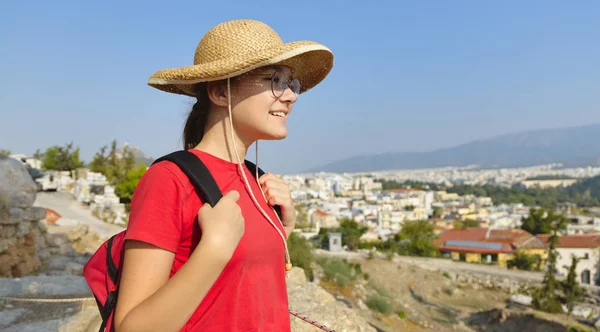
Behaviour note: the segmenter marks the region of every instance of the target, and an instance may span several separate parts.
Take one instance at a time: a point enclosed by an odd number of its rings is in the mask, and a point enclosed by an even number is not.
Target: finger
[[[223,197],[226,198],[233,200],[235,202],[237,202],[240,197],[240,196],[239,192],[235,190],[231,190]]]
[[[276,189],[283,192],[287,191],[287,185],[285,184],[270,180],[271,181],[264,182],[266,183],[262,186],[263,190]]]
[[[278,205],[279,205],[279,201],[277,197],[273,196],[274,197],[270,197],[268,200],[269,205],[273,206]]]
[[[281,198],[286,196],[282,190],[278,188],[271,187],[266,190],[265,195],[270,198],[271,197],[279,197]]]
[[[265,194],[267,198],[267,201],[272,202],[270,201],[275,200],[277,205],[284,205],[288,206],[292,204],[291,196],[290,196],[279,190],[271,188]]]
[[[212,208],[212,206],[207,202],[203,204],[199,209],[198,213],[200,213],[200,211],[209,210],[213,209]]]
[[[279,182],[285,182],[280,176],[269,172],[264,174],[260,177],[259,178],[259,182],[263,182],[269,180],[275,180]]]
[[[272,178],[272,174],[270,173],[266,173],[264,174],[260,177],[259,178],[259,182],[261,185],[263,184],[268,180]]]

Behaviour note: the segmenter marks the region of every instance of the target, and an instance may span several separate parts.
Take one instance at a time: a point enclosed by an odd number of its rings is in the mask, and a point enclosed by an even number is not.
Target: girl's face
[[[253,142],[257,140],[279,140],[287,137],[287,131],[286,122],[297,99],[300,88],[298,80],[294,80],[289,68],[272,66],[260,68],[231,80],[231,102],[234,128],[241,139],[246,142]]]

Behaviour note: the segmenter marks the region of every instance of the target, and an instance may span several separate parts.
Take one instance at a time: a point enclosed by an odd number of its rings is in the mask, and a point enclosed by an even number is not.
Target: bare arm
[[[170,280],[169,276],[174,257],[173,253],[143,242],[135,241],[126,241],[125,246],[125,251],[123,271],[115,314],[115,328],[116,332],[135,331],[179,331],[199,305],[220,274],[227,263],[228,259],[207,241],[201,241],[188,260]]]

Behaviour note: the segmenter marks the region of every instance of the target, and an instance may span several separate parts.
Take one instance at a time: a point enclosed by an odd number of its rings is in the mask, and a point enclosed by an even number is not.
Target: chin
[[[274,131],[268,132],[263,134],[262,140],[282,140],[286,138],[287,138],[288,134],[287,130],[282,130],[278,131]]]

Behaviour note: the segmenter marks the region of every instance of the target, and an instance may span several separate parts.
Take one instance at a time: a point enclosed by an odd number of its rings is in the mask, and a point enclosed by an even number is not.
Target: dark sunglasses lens
[[[273,74],[272,79],[272,87],[273,93],[276,97],[280,97],[283,93],[286,87],[286,81],[285,76],[282,72],[278,71]]]
[[[290,88],[294,93],[298,95],[300,92],[301,87],[300,82],[298,79],[293,79],[290,84]]]
[[[300,90],[300,83],[298,79],[294,79],[289,83],[284,73],[278,71],[273,74],[272,79],[272,86],[273,94],[278,98],[282,96],[285,90],[289,87],[295,94],[299,94]]]

